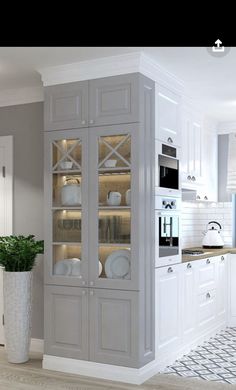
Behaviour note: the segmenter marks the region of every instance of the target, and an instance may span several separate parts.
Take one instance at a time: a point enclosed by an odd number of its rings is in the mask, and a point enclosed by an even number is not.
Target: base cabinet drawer
[[[216,264],[217,258],[206,258],[208,259],[201,260],[199,261],[198,270],[198,276],[196,281],[197,283],[197,288],[198,294],[202,294],[209,291],[210,290],[216,289],[217,280],[216,269]]]
[[[216,290],[211,290],[204,293],[203,293],[198,296],[197,303],[198,307],[197,308],[198,327],[200,331],[204,331],[207,327],[212,325],[215,321],[216,317]]]

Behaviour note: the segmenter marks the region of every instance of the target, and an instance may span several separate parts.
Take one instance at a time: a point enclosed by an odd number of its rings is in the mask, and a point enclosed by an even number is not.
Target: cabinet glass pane
[[[53,274],[58,276],[62,276],[75,277],[82,278],[82,272],[81,245],[76,245],[62,244],[56,245],[54,242],[53,249]]]
[[[53,173],[53,183],[52,202],[54,207],[61,207],[65,206],[72,207],[80,207],[82,202],[81,196],[82,180],[82,175],[78,174]]]
[[[98,257],[99,261],[98,274],[99,278],[120,279],[131,279],[131,211],[131,138],[129,134],[124,135],[104,136],[99,138],[98,145],[98,238],[99,242],[98,251]]]
[[[81,242],[81,211],[77,210],[58,210],[53,212],[53,242]]]
[[[53,171],[76,170],[81,170],[81,159],[82,155],[81,148],[81,139],[66,139],[68,140],[62,139],[64,140],[58,140],[53,142],[53,157],[52,161],[53,167]]]

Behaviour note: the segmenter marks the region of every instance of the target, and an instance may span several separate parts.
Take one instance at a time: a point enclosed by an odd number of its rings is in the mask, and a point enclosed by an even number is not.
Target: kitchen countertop
[[[191,255],[185,254],[187,255],[182,255],[182,262],[188,262],[203,259],[215,256],[218,256],[230,253],[231,254],[236,254],[236,248],[232,247],[225,247],[221,249],[210,249],[199,247],[193,247],[189,248],[185,248],[183,249],[192,250],[199,250],[204,251],[204,253],[199,255]]]

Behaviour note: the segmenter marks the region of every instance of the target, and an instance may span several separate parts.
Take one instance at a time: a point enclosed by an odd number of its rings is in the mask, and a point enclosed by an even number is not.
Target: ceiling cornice
[[[218,125],[218,134],[227,134],[232,132],[236,132],[236,121],[228,121],[224,122],[219,122]]]
[[[16,105],[24,104],[43,101],[44,100],[43,93],[43,87],[28,87],[26,88],[11,89],[5,90],[0,90],[0,107]]]
[[[38,71],[41,75],[44,87],[45,86],[60,84],[106,77],[123,74],[139,72],[159,83],[176,91],[181,93],[184,87],[182,81],[172,74],[161,67],[152,59],[142,52],[137,52],[114,56],[106,57],[64,65],[49,67],[38,69]]]

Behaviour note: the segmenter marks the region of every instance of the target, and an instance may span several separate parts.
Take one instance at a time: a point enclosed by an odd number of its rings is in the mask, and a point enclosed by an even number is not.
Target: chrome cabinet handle
[[[82,290],[82,295],[86,295],[86,290]]]
[[[171,137],[168,137],[167,141],[170,143],[173,143],[173,141]]]
[[[94,281],[90,281],[90,286],[94,286]]]
[[[191,180],[191,176],[189,174],[187,177],[187,180]]]
[[[90,296],[93,296],[94,295],[94,291],[92,289],[90,292]]]
[[[208,197],[206,196],[203,197],[205,198],[203,199],[208,200]]]
[[[196,198],[196,199],[200,200],[201,198],[198,194]]]
[[[221,256],[221,261],[224,261],[224,256]]]
[[[168,273],[172,273],[173,271],[172,267],[169,267],[167,271]]]
[[[94,122],[94,120],[92,119],[88,122],[91,124],[95,123]]]
[[[210,259],[207,259],[206,262],[206,264],[210,264]]]
[[[191,180],[193,181],[197,181],[196,180],[195,176],[192,176]]]
[[[188,263],[187,266],[188,269],[191,269],[192,267],[191,263]]]
[[[212,297],[211,296],[209,292],[206,294],[206,298],[208,299]]]
[[[86,285],[86,281],[83,280],[82,283],[82,285]]]
[[[82,125],[86,124],[86,122],[87,121],[83,120],[81,122]]]

